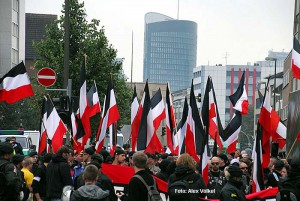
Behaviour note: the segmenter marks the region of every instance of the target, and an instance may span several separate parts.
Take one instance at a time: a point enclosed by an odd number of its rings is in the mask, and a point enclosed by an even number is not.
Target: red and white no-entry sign
[[[56,79],[56,75],[55,71],[50,68],[46,67],[43,68],[38,72],[37,77],[38,82],[42,85],[46,87],[52,86],[55,83]]]

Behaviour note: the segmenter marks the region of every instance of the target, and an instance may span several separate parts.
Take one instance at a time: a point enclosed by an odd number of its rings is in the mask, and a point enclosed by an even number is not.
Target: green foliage
[[[239,140],[241,148],[241,150],[246,149],[244,148],[249,148],[249,143],[251,144],[251,148],[253,147],[254,141],[254,107],[253,105],[249,105],[248,110],[248,115],[244,115],[242,118],[242,122],[241,131],[242,131],[239,135]]]
[[[114,83],[117,102],[121,117],[119,121],[119,125],[126,124],[130,124],[130,109],[131,91],[126,84],[126,78],[121,72],[122,63],[116,61],[117,52],[109,42],[105,35],[104,27],[99,28],[100,21],[95,19],[88,23],[86,19],[86,14],[84,8],[84,3],[79,3],[78,0],[70,0],[70,41],[69,78],[72,79],[72,96],[79,97],[80,89],[80,69],[84,62],[84,55],[87,54],[86,66],[87,92],[95,79],[96,82],[100,101],[102,106],[106,90],[109,77],[112,76]],[[40,119],[41,103],[44,95],[48,94],[52,97],[60,97],[63,92],[53,92],[45,91],[43,86],[38,85],[37,80],[32,80],[35,92],[35,96],[12,105],[0,103],[0,129],[16,129],[22,121],[24,129],[39,129]],[[57,73],[57,82],[50,88],[63,88],[64,38],[64,15],[57,20],[46,27],[46,35],[41,41],[33,42],[34,47],[39,56],[36,60],[35,66],[38,70],[44,67],[51,67]],[[91,126],[94,135],[96,133],[100,118],[100,115],[91,118]],[[65,9],[63,5],[63,13],[65,13]]]

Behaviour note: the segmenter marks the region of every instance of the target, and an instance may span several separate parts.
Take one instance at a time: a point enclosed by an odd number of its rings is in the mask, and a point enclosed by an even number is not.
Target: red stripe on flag
[[[0,102],[6,101],[8,104],[12,104],[24,98],[26,98],[34,95],[33,89],[32,88],[30,84],[26,85],[24,85],[15,89],[10,90],[6,91],[5,89],[0,90]]]
[[[39,154],[41,154],[46,151],[47,143],[47,138],[46,131],[44,131],[41,135],[39,146]]]
[[[118,120],[119,120],[120,116],[119,114],[117,105],[116,104],[111,107],[110,108],[108,114],[109,112],[109,117],[107,123],[107,127],[108,127]]]
[[[63,137],[64,135],[67,131],[65,126],[61,120],[60,119],[59,123],[58,127],[57,127],[53,137],[52,140],[52,146],[54,153],[57,153],[58,149],[63,145]]]

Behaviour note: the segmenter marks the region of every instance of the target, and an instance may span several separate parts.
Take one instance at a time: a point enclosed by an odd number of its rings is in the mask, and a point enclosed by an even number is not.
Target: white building
[[[0,78],[5,74],[13,67],[21,61],[25,61],[25,0],[1,0],[0,3]]]

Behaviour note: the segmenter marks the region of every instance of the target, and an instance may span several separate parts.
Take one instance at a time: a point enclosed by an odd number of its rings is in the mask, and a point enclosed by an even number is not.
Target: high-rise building
[[[7,73],[10,69],[16,65],[21,61],[25,59],[25,1],[17,0],[2,0],[0,3],[0,25],[1,29],[0,30],[0,77]]]
[[[176,91],[182,89],[190,87],[191,81],[193,74],[193,69],[196,65],[197,47],[197,25],[195,22],[184,20],[177,20],[167,16],[157,13],[151,13],[153,12],[145,14],[144,52],[144,60],[143,77],[144,83],[148,78],[148,82],[163,83],[169,82],[172,91]]]

